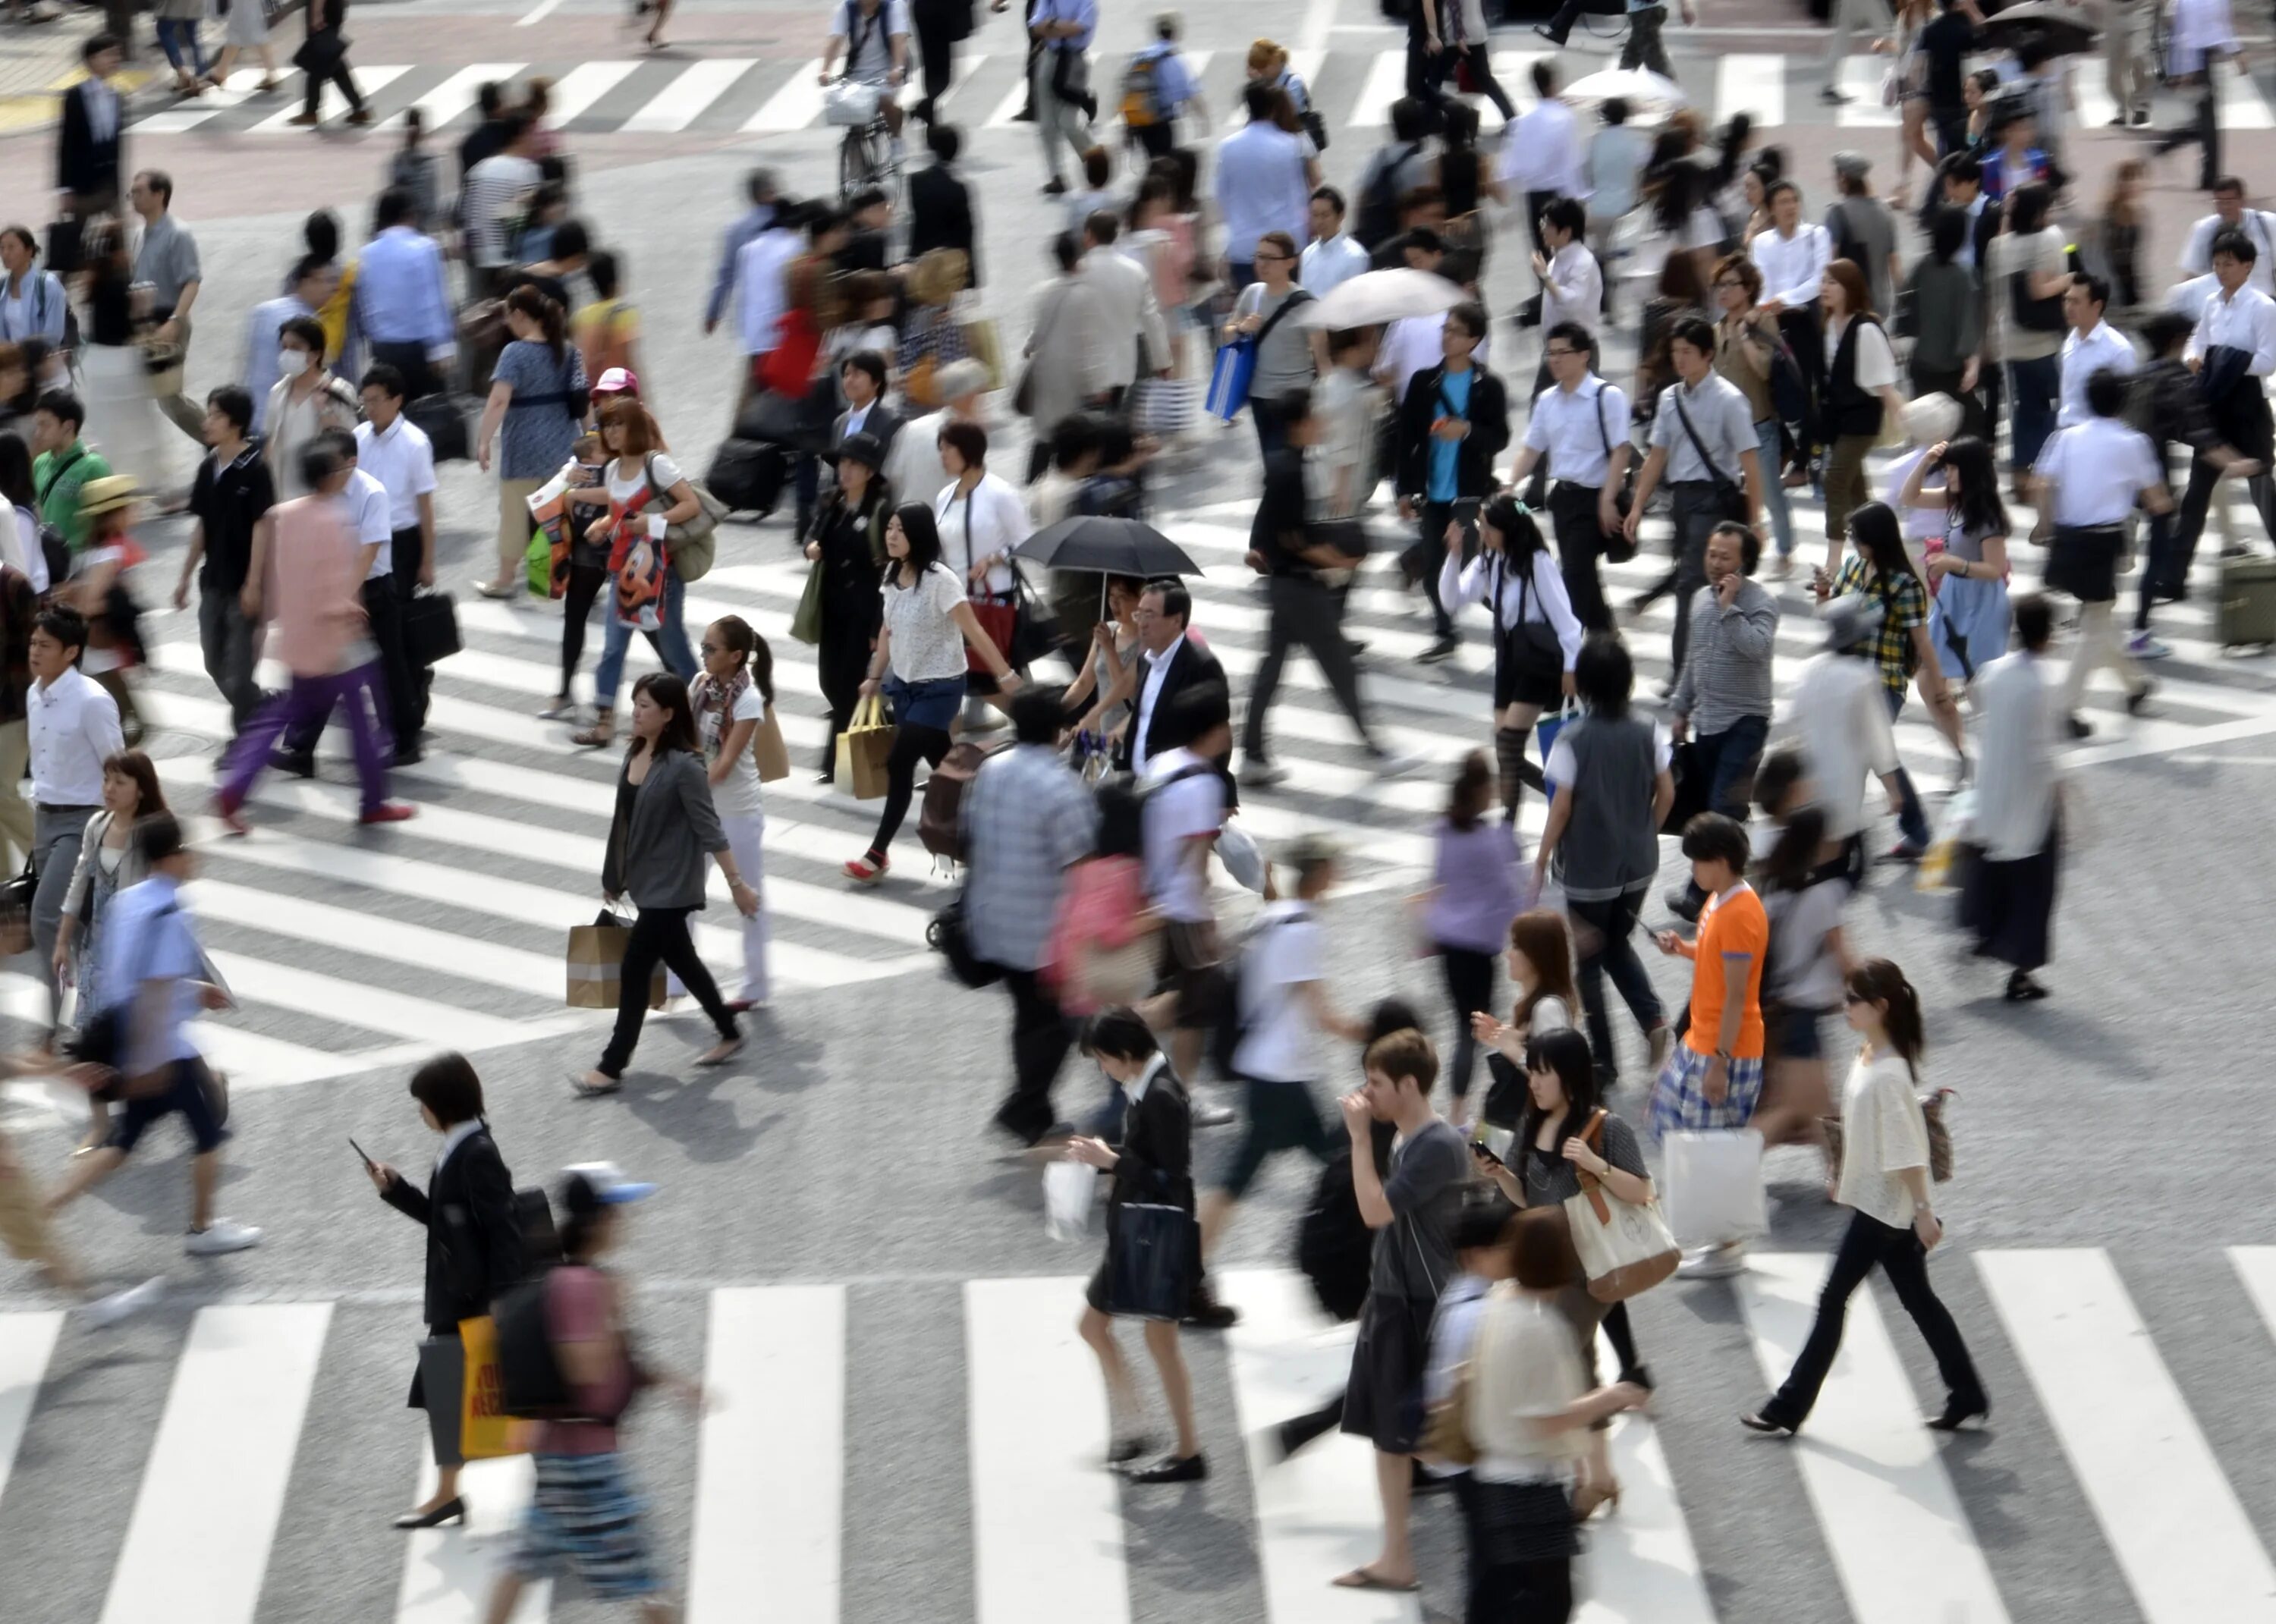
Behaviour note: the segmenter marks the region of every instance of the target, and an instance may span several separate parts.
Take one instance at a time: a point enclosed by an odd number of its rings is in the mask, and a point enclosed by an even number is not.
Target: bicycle
[[[862,84],[848,76],[838,80],[828,112],[833,122],[844,123],[846,128],[839,148],[839,197],[842,204],[857,193],[872,186],[883,188],[891,196],[898,197],[902,165],[886,110],[892,91],[889,87]],[[875,96],[865,118],[847,116],[861,111],[857,90],[866,90]]]

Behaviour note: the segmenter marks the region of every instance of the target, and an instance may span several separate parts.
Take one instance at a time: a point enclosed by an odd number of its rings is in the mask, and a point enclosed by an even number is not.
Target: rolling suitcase
[[[2257,555],[2222,561],[2219,575],[2218,639],[2224,648],[2276,645],[2276,558]]]
[[[742,438],[730,438],[719,446],[704,482],[714,497],[731,512],[746,512],[766,517],[776,508],[787,474],[787,455],[780,445]]]

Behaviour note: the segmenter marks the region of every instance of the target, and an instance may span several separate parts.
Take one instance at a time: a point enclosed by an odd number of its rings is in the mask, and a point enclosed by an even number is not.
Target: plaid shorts
[[[529,1580],[551,1576],[566,1564],[599,1598],[621,1599],[653,1595],[661,1589],[640,1523],[642,1506],[629,1486],[620,1453],[611,1452],[585,1454],[536,1453],[535,1495],[520,1525],[512,1560],[514,1571]]]
[[[1736,1058],[1727,1062],[1727,1090],[1720,1104],[1709,1101],[1703,1091],[1703,1078],[1713,1057],[1698,1052],[1685,1042],[1675,1043],[1657,1080],[1651,1099],[1650,1127],[1655,1139],[1669,1132],[1739,1128],[1748,1124],[1758,1102],[1764,1081],[1764,1060],[1760,1058]]]

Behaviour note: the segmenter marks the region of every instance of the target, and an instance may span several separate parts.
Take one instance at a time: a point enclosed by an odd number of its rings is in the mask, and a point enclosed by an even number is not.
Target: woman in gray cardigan
[[[638,909],[625,946],[618,1012],[611,1037],[597,1066],[575,1081],[581,1096],[616,1092],[643,1027],[652,976],[659,960],[677,975],[716,1024],[720,1040],[695,1062],[702,1066],[720,1066],[741,1051],[745,1040],[691,941],[690,917],[704,906],[705,854],[718,863],[738,911],[748,917],[759,907],[758,895],[740,875],[714,807],[687,688],[677,675],[657,672],[642,677],[633,687],[632,740],[618,781],[616,808],[604,857],[603,888],[611,904],[627,895]]]
[[[76,984],[80,1020],[103,1006],[107,997],[98,983],[100,922],[114,896],[148,877],[133,832],[140,818],[168,810],[155,764],[145,752],[129,749],[111,755],[103,763],[103,803],[87,822],[62,908],[53,960],[57,986]],[[109,1104],[104,1092],[91,1095],[88,1132],[73,1155],[89,1155],[106,1142],[110,1124]]]

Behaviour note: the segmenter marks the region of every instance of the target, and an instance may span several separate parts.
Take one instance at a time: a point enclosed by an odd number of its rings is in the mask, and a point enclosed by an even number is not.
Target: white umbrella
[[[1687,95],[1676,82],[1650,71],[1639,68],[1605,70],[1584,77],[1564,88],[1561,98],[1574,106],[1595,105],[1617,97],[1626,102],[1633,114],[1648,117],[1661,115],[1688,102]]]
[[[1364,272],[1347,280],[1296,312],[1293,318],[1300,325],[1339,330],[1382,325],[1403,318],[1442,313],[1467,297],[1455,285],[1435,274],[1405,268]]]

